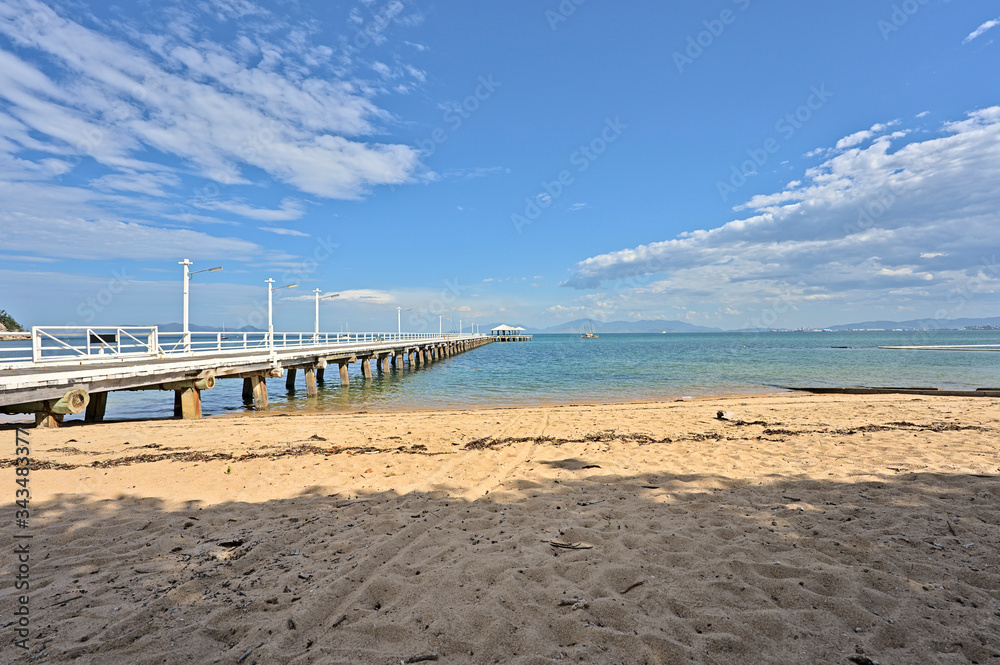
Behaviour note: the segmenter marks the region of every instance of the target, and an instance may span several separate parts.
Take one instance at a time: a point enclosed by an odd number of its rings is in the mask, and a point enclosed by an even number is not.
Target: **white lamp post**
[[[412,308],[408,308],[404,310],[401,306],[397,306],[397,331],[398,339],[402,339],[401,334],[401,311],[412,311]]]
[[[270,279],[265,280],[268,285],[268,334],[269,348],[273,350],[274,346],[273,327],[273,300],[272,295],[274,290],[284,288],[293,288],[298,286],[297,283],[286,285],[279,287],[272,287],[275,280],[268,278]]]
[[[192,272],[188,269],[193,264],[187,259],[178,263],[183,266],[183,345],[185,352],[189,352],[191,348],[189,325],[189,289],[190,277],[195,274],[202,272],[213,272],[223,270],[223,267],[219,266]]]
[[[315,316],[314,337],[314,341],[319,342],[319,301],[322,299],[334,298],[339,296],[341,294],[331,294],[320,296],[321,290],[318,288],[314,290],[315,296]]]

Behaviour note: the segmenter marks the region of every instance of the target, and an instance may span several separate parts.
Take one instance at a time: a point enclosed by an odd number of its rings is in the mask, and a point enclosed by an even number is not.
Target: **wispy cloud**
[[[279,209],[270,209],[257,207],[240,201],[230,201],[208,200],[195,202],[195,206],[209,210],[219,210],[233,213],[248,218],[266,222],[289,221],[298,219],[304,214],[304,210],[298,202],[286,198]]]
[[[390,292],[374,289],[349,289],[340,291],[340,295],[337,300],[343,302],[350,302],[375,305],[386,305],[395,303],[397,301]]]
[[[126,257],[133,259],[161,259],[165,257],[187,256],[191,258],[228,256],[236,260],[250,260],[263,254],[262,248],[251,242],[236,238],[223,238],[188,229],[166,229],[139,223],[105,219],[56,218],[18,213],[0,215],[0,245],[8,250],[33,252],[43,247],[45,256],[91,260],[105,260]]]
[[[450,169],[443,172],[441,176],[445,178],[462,178],[469,179],[492,176],[510,172],[509,168],[497,166],[491,167],[481,167],[457,169]]]
[[[989,30],[999,25],[1000,25],[1000,19],[992,19],[983,23],[972,32],[963,40],[963,44],[968,43],[977,38]]]
[[[297,230],[280,227],[258,227],[259,230],[274,233],[274,234],[301,237],[309,237],[310,234],[302,232]]]
[[[20,255],[0,254],[0,262],[21,262],[44,263],[51,263],[56,262],[56,259]]]

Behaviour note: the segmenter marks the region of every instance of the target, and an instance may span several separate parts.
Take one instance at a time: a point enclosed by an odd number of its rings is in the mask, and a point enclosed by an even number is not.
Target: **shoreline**
[[[416,413],[441,411],[446,412],[506,409],[552,408],[582,406],[595,407],[600,406],[654,404],[702,400],[776,396],[797,394],[801,391],[774,389],[764,392],[751,392],[693,393],[684,395],[651,397],[643,399],[563,401],[545,401],[523,402],[488,406],[476,404],[466,405],[449,404],[419,407],[409,406],[360,405],[342,409],[318,409],[312,410],[283,408],[278,402],[273,402],[269,411],[235,410],[204,415],[202,420],[226,418],[250,417],[257,418],[295,416],[314,416],[344,414],[373,413],[398,414],[412,412]],[[34,420],[21,414],[0,414],[0,431],[26,425],[28,430],[34,430]],[[180,421],[177,416],[163,416],[146,418],[107,418],[99,424]],[[93,426],[95,423],[83,423],[81,414],[74,414],[66,419],[61,427]]]

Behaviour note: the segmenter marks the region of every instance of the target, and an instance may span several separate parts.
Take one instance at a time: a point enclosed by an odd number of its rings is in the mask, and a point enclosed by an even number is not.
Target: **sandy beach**
[[[18,592],[8,582],[0,591],[3,662],[148,663],[715,663],[1000,663],[1000,435],[996,399],[783,394],[706,398],[663,403],[311,415],[267,415],[116,423],[31,431],[31,639],[27,653],[13,646]],[[14,431],[8,427],[0,477],[9,496],[0,575],[14,577]]]

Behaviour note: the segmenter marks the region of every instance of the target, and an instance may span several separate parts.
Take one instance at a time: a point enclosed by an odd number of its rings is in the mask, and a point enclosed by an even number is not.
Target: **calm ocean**
[[[1000,331],[932,332],[645,334],[602,334],[598,339],[582,339],[577,335],[536,335],[530,343],[494,343],[412,371],[405,367],[364,383],[358,365],[351,365],[351,386],[341,389],[335,367],[316,399],[306,399],[301,371],[297,391],[288,393],[283,378],[268,381],[272,412],[289,412],[506,406],[528,404],[627,401],[721,393],[775,392],[774,385],[807,386],[932,386],[957,389],[1000,386],[1000,352],[905,351],[877,349],[881,345],[1000,344]],[[108,401],[107,419],[171,417],[174,395],[166,391],[113,392]],[[204,415],[243,411],[241,380],[220,380],[214,389],[203,392]]]

